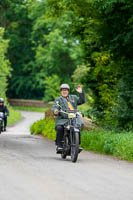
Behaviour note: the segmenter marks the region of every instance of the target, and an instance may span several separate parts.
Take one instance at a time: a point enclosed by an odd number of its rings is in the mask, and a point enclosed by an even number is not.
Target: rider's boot
[[[79,153],[84,149],[80,147],[79,147],[79,152],[77,153]]]
[[[3,126],[2,126],[1,130],[3,133],[4,129]]]
[[[56,146],[56,151],[57,153],[61,153],[63,150],[63,146],[64,145],[60,144]]]

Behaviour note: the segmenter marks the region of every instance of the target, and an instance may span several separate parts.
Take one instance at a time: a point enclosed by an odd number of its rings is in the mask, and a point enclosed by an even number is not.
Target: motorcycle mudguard
[[[74,127],[74,131],[76,132],[80,132],[80,130],[79,129]]]

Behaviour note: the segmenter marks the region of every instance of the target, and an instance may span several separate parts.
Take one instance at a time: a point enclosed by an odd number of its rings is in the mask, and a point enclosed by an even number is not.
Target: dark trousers
[[[6,128],[7,124],[7,117],[5,115],[3,121],[4,119],[4,128]]]
[[[55,142],[57,146],[62,146],[62,142],[64,134],[64,126],[62,125],[58,125],[55,127],[56,133],[56,138]],[[81,144],[81,136],[79,133],[79,144]]]
[[[64,134],[64,126],[62,125],[58,125],[55,127],[56,133],[56,141],[55,141],[57,146],[62,146],[62,142]]]

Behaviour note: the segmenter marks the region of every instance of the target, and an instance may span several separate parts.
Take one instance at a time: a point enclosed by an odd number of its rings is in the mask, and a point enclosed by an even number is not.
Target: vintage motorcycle
[[[79,123],[78,124],[78,119],[80,115],[80,113],[76,110],[72,110],[64,111],[61,109],[60,111],[68,116],[68,123],[64,125],[64,134],[62,144],[63,142],[63,150],[56,153],[62,154],[61,155],[62,159],[64,159],[68,156],[71,156],[71,160],[72,162],[76,162],[78,157],[78,154],[83,150],[79,147],[80,143],[80,127],[81,127]],[[61,107],[60,105],[57,106]]]
[[[2,112],[0,112],[0,135],[3,129],[3,123],[4,113]]]

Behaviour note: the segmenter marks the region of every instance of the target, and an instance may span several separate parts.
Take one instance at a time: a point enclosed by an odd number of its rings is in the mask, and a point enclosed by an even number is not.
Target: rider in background
[[[56,119],[55,122],[56,122],[55,126],[56,134],[56,142],[57,150],[61,150],[63,149],[62,142],[63,137],[64,133],[64,124],[66,124],[68,120],[68,119],[67,115],[60,112],[60,108],[57,104],[61,106],[61,108],[63,111],[70,110],[77,110],[77,105],[80,105],[85,103],[85,95],[83,91],[81,85],[77,86],[76,90],[79,94],[79,98],[77,95],[71,95],[69,94],[70,88],[68,84],[63,84],[60,86],[61,96],[57,98],[56,97],[54,104],[52,108],[52,111]],[[83,125],[82,119],[80,118],[79,120],[81,125]]]
[[[9,111],[7,107],[7,106],[4,105],[4,99],[2,98],[0,98],[0,112],[3,112],[4,116],[4,120],[3,118],[4,122],[4,126],[3,131],[6,131],[7,121],[7,116],[9,116]]]

